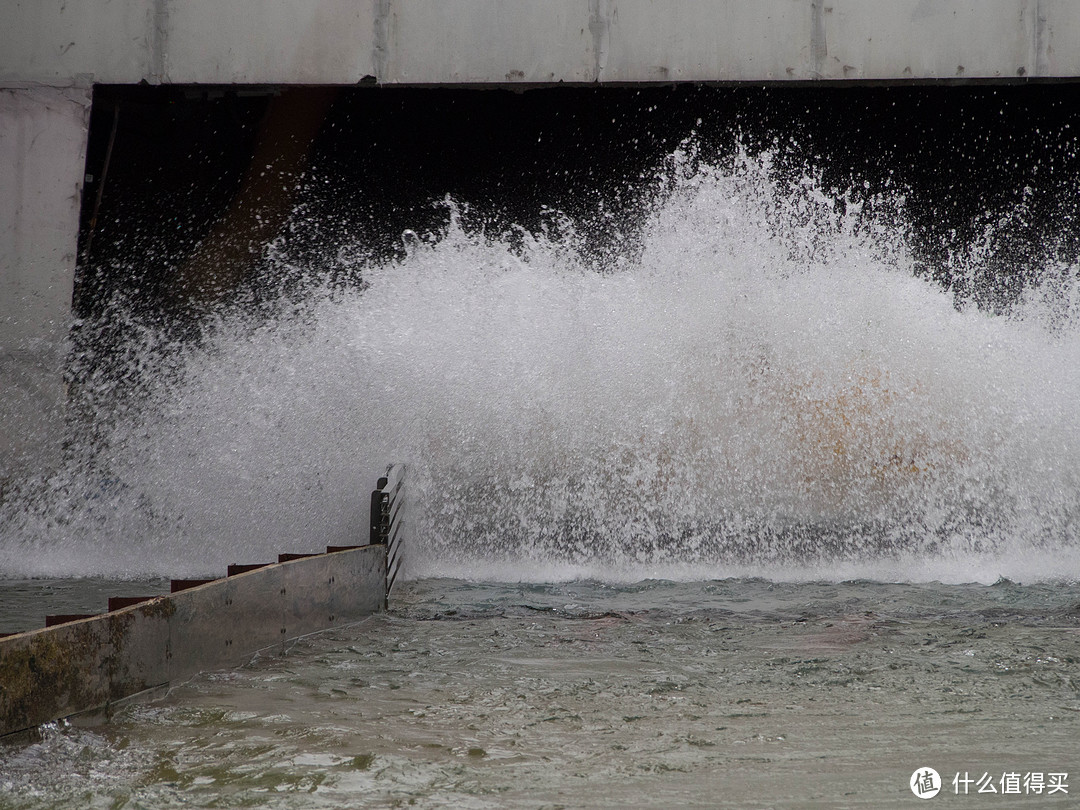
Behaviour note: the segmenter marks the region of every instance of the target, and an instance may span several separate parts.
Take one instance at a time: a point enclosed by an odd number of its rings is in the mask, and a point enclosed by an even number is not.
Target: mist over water
[[[1020,268],[1030,280],[1022,297],[994,314],[975,306],[976,289],[944,289],[921,275],[910,253],[902,200],[880,200],[871,208],[825,190],[809,171],[794,179],[775,169],[768,153],[713,166],[681,151],[672,157],[639,226],[611,232],[600,251],[552,211],[546,233],[483,233],[463,225],[453,202],[447,202],[449,225],[439,234],[406,234],[397,260],[354,260],[363,285],[326,283],[298,298],[284,298],[271,316],[223,315],[199,341],[172,344],[150,327],[125,352],[141,393],[100,414],[93,451],[71,450],[67,464],[14,481],[0,506],[0,570],[14,574],[185,574],[366,537],[368,491],[389,460],[410,465],[412,541],[408,574],[517,580],[766,577],[976,581],[1080,578],[1080,296],[1075,265]],[[992,258],[977,245],[955,260],[959,278],[977,279]],[[363,254],[363,245],[341,245],[340,258]]]

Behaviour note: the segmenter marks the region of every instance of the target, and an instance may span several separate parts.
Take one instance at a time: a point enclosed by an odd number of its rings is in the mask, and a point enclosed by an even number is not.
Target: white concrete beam
[[[37,84],[56,86],[89,86],[93,81],[105,82],[114,81],[135,83],[159,78],[151,75],[149,56],[154,45],[154,4],[145,0],[66,2],[62,0],[0,0],[1,16],[4,21],[0,35],[0,86],[23,86]]]
[[[375,74],[376,0],[304,0],[300,2],[268,2],[264,0],[186,0],[155,3],[163,29],[153,50],[143,58],[160,64],[161,81],[179,83],[271,84],[352,84]]]
[[[1,0],[4,24],[0,32],[0,86],[34,84],[87,86],[91,83],[352,84],[370,77],[387,84],[717,81],[1001,79],[1080,76],[1080,20],[1075,0],[303,0]]]

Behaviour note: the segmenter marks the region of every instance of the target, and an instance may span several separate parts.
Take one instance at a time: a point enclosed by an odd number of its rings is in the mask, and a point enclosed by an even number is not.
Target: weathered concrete
[[[66,330],[72,292],[71,266],[74,266],[90,100],[89,90],[38,87],[31,89],[0,89],[0,225],[0,300],[6,304],[0,312],[0,346],[12,347],[12,334],[61,332]]]
[[[19,732],[62,717],[109,706],[115,701],[189,677],[199,671],[242,665],[257,651],[282,649],[285,642],[316,631],[352,623],[383,609],[385,602],[386,546],[366,546],[268,566],[89,619],[0,639],[0,735]]]
[[[0,86],[23,83],[86,87],[92,83],[353,84],[368,77],[385,84],[608,82],[845,80],[1061,77],[1080,75],[1080,19],[1073,0],[627,0],[312,0],[303,3],[265,0],[5,0],[5,25],[0,34]]]
[[[69,268],[74,264],[85,154],[85,143],[91,99],[89,90],[40,87],[31,89],[0,89],[0,224],[0,299],[18,304],[16,310],[0,320],[0,330],[10,330],[23,323],[36,331],[66,330],[67,312],[59,307],[70,306],[72,290]],[[0,345],[10,345],[1,331]],[[66,313],[60,318],[55,317],[58,310]]]
[[[63,352],[59,342],[69,328],[90,100],[89,89],[36,87],[0,90],[0,380],[3,384],[4,418],[0,420],[0,481],[19,467],[22,459],[46,457],[59,451],[59,404],[63,398],[61,366]]]

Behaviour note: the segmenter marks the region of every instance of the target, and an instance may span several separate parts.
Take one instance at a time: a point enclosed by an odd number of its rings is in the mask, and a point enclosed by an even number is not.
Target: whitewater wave
[[[38,470],[11,486],[0,505],[0,571],[23,574],[195,572],[267,554],[354,542],[365,535],[367,492],[388,460],[411,466],[411,575],[566,576],[703,578],[728,574],[941,578],[944,564],[953,576],[1076,577],[1080,482],[1080,328],[1076,266],[1039,268],[1023,297],[1007,310],[989,314],[964,296],[926,280],[910,253],[901,199],[862,202],[824,189],[811,170],[796,178],[777,170],[768,152],[712,165],[685,149],[671,157],[640,220],[597,252],[566,221],[546,232],[488,233],[464,226],[450,201],[445,231],[422,238],[406,233],[401,256],[386,262],[355,258],[356,285],[311,284],[304,298],[282,300],[272,316],[222,315],[198,341],[172,342],[143,324],[122,355],[139,392],[96,413],[92,444],[59,467]],[[975,246],[963,261],[972,279],[981,259]],[[338,256],[363,256],[362,246],[343,245]]]

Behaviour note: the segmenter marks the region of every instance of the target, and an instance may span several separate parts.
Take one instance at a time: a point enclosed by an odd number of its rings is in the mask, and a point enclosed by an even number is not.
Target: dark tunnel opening
[[[706,161],[772,147],[780,170],[799,178],[810,167],[825,187],[860,203],[902,194],[918,270],[948,286],[955,283],[947,257],[995,226],[996,274],[983,303],[1000,309],[1022,287],[1032,267],[1051,260],[1075,261],[1080,107],[1075,84],[945,86],[563,86],[528,90],[443,88],[233,88],[98,86],[92,111],[74,310],[81,319],[99,315],[117,291],[142,312],[186,312],[233,298],[241,288],[248,299],[278,294],[282,285],[302,285],[304,279],[257,272],[267,243],[294,260],[289,266],[329,266],[344,240],[384,259],[400,249],[403,230],[438,231],[449,215],[438,202],[448,196],[465,209],[470,224],[500,232],[514,225],[539,231],[552,210],[563,212],[598,252],[610,246],[612,228],[632,231],[666,158],[690,137]]]

